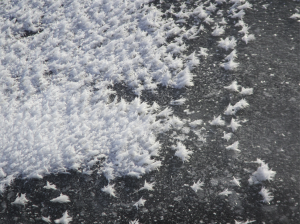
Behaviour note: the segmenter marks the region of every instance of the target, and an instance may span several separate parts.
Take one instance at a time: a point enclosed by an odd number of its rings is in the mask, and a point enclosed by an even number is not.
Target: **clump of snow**
[[[195,183],[194,181],[194,183],[191,187],[196,193],[198,190],[202,190],[202,188],[201,188],[204,184],[204,182],[200,182],[200,180],[199,180]]]
[[[249,184],[258,184],[264,181],[269,180],[267,181],[273,180],[276,174],[276,172],[271,169],[269,169],[268,164],[267,164],[263,161],[259,159],[255,162],[260,164],[260,166],[252,175],[248,180]]]
[[[115,193],[114,184],[112,185],[109,184],[109,185],[103,187],[101,190],[106,193],[110,195],[111,196],[116,197]]]
[[[139,189],[139,191],[143,190],[147,190],[152,191],[154,190],[153,187],[155,183],[150,183],[146,182],[146,179],[143,187]]]
[[[271,191],[270,193],[269,190],[264,187],[262,187],[261,191],[259,193],[263,198],[263,200],[262,201],[266,203],[270,203],[271,199],[272,201],[274,197],[275,196],[271,195]]]
[[[18,196],[18,193],[17,196],[17,197],[14,202],[10,203],[13,205],[21,205],[25,206],[28,202],[30,200],[26,199],[26,194],[21,194],[21,196]]]
[[[63,195],[62,192],[59,197],[58,195],[58,197],[51,200],[49,201],[56,203],[56,202],[59,203],[66,203],[70,202],[70,200],[68,196],[67,195]]]
[[[173,146],[173,149],[176,150],[175,155],[176,156],[182,159],[183,162],[188,161],[190,159],[190,155],[194,153],[193,152],[186,149],[185,144],[184,146],[181,142],[177,142],[177,146]]]
[[[138,200],[140,201],[137,201],[134,205],[136,208],[137,209],[142,206],[144,206],[146,199],[145,201],[142,197]]]
[[[60,219],[58,219],[54,220],[55,223],[64,224],[70,224],[68,223],[72,221],[72,217],[69,216],[67,212],[67,210]]]
[[[214,117],[214,119],[208,123],[212,124],[210,125],[223,126],[225,125],[225,121],[223,120],[222,119],[220,114],[218,117]]]

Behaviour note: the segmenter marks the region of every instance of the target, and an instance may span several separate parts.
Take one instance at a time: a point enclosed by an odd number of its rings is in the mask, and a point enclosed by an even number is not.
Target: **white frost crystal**
[[[51,200],[49,201],[56,203],[56,202],[59,203],[66,203],[70,202],[70,200],[68,196],[67,195],[63,195],[62,192],[59,197],[58,195],[58,197]]]
[[[203,190],[202,189],[201,187],[205,184],[203,182],[199,182],[201,181],[199,180],[190,187],[196,192],[199,190]]]
[[[14,202],[13,202],[10,204],[17,205],[21,205],[25,206],[29,200],[27,199],[26,198],[26,194],[21,194],[21,196],[18,196],[18,193],[17,196],[17,197]]]
[[[60,224],[70,224],[68,223],[72,221],[72,217],[69,216],[67,212],[67,210],[60,219],[58,219],[54,220],[55,223]]]

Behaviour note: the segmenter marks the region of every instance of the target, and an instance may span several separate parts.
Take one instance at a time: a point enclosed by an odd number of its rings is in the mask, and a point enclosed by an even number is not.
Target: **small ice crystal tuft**
[[[67,210],[60,219],[57,219],[53,222],[61,224],[67,224],[72,221],[72,217],[69,216],[67,212]]]
[[[204,184],[202,181],[201,183],[199,179],[196,183],[194,181],[194,183],[191,187],[196,193],[198,190],[202,190],[202,188],[201,188]]]

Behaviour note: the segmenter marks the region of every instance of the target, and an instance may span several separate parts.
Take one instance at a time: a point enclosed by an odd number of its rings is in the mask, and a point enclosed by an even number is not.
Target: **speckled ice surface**
[[[299,81],[295,57],[299,46],[299,39],[295,33],[299,18],[296,2],[280,2],[232,0],[198,1],[158,1],[151,5],[148,1],[104,1],[6,1],[0,2],[0,165],[1,207],[0,220],[6,223],[225,223],[297,223],[299,219],[299,189],[295,185],[299,179],[297,140],[299,117],[294,112],[299,110]],[[281,117],[285,122],[281,126],[279,121]],[[295,123],[290,121],[294,114]],[[274,46],[273,41],[282,48]]]

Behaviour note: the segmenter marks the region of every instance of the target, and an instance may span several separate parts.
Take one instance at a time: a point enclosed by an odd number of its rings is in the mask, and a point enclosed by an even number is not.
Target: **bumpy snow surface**
[[[166,38],[181,31],[173,21],[162,20],[160,11],[147,5],[148,0],[128,1],[115,0],[87,1],[74,0],[50,1],[27,1],[5,1],[1,3],[0,12],[0,69],[1,73],[0,82],[0,134],[1,138],[0,163],[1,176],[0,185],[1,190],[17,176],[36,178],[42,178],[46,173],[61,172],[67,169],[77,169],[82,166],[89,167],[96,163],[98,158],[105,157],[104,174],[109,180],[117,176],[130,174],[139,176],[160,166],[160,162],[149,158],[157,153],[160,144],[156,142],[156,134],[169,128],[165,125],[157,122],[155,110],[145,103],[140,102],[139,98],[130,103],[116,98],[112,103],[110,96],[114,93],[109,87],[118,82],[122,82],[131,87],[137,95],[143,90],[154,90],[158,84],[174,87],[181,87],[192,84],[192,77],[180,53],[184,47],[177,51],[178,57],[174,59],[172,49],[180,47],[180,43],[172,46],[165,45]]]

